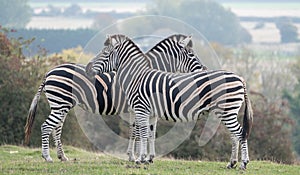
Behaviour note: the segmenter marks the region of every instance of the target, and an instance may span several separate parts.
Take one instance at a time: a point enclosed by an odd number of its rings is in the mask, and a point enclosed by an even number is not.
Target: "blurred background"
[[[106,0],[0,0],[0,134],[0,144],[14,144],[19,145],[23,143],[25,121],[30,104],[46,72],[56,65],[67,62],[86,63],[92,57],[88,55],[81,55],[84,47],[92,37],[105,28],[121,20],[140,15],[161,15],[178,19],[192,26],[203,34],[207,39],[219,58],[221,68],[235,72],[245,78],[254,110],[254,121],[253,128],[249,141],[250,158],[257,160],[268,160],[285,163],[299,163],[300,155],[300,2],[296,0],[253,0],[249,1],[227,0],[180,0],[176,1],[168,0],[117,0],[113,2]],[[220,126],[217,133],[207,145],[199,148],[197,140],[205,122],[200,120],[195,127],[190,137],[175,150],[166,156],[178,158],[209,160],[226,160],[230,157],[231,147],[230,138],[224,126]],[[91,150],[96,150],[82,132],[77,122],[74,112],[70,112],[66,120],[63,131],[63,143]],[[41,143],[40,126],[49,114],[49,106],[43,97],[40,102],[37,116],[31,140],[31,146],[40,147]],[[128,28],[119,30],[131,31],[137,35],[147,30],[166,30],[160,27],[159,23],[146,21],[138,21]],[[117,134],[128,137],[127,128],[116,120],[106,120]],[[163,134],[170,124],[162,121],[157,136]]]

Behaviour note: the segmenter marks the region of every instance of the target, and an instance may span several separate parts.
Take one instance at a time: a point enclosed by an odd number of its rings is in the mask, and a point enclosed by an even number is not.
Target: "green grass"
[[[65,152],[71,161],[65,162],[61,162],[57,159],[55,150],[51,150],[51,155],[54,160],[54,163],[46,163],[41,157],[40,149],[31,149],[23,147],[5,145],[0,147],[0,174],[19,174],[17,175],[25,174],[29,175],[34,174],[73,174],[71,175],[80,174],[186,174],[210,174],[214,175],[219,174],[224,174],[228,175],[233,174],[261,174],[265,175],[270,174],[277,174],[284,175],[299,174],[300,170],[300,165],[286,165],[263,161],[251,161],[246,171],[242,171],[238,169],[229,170],[225,168],[227,162],[215,162],[193,161],[162,159],[156,159],[153,165],[136,165],[133,163],[115,158],[99,153],[94,153],[68,146],[65,146]]]

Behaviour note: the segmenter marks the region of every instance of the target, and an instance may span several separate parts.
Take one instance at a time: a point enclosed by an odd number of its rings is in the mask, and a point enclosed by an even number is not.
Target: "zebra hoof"
[[[53,161],[51,157],[50,156],[46,156],[42,155],[42,156],[45,160],[46,162],[53,163]]]
[[[130,157],[128,160],[130,162],[135,162],[135,159],[134,159]]]
[[[227,168],[230,169],[235,169],[237,167],[237,163],[236,165],[237,161],[232,161],[228,163]]]
[[[242,162],[240,166],[240,170],[246,170],[248,168],[246,167],[249,161],[246,162]]]
[[[141,162],[144,163],[142,164],[148,165],[151,163],[147,160],[145,160]]]
[[[151,163],[149,164],[154,163],[153,159],[149,159],[148,162]]]
[[[62,161],[62,162],[70,160],[65,156],[62,156],[58,158]]]
[[[148,162],[149,160],[149,163],[153,163],[154,155],[150,155]]]
[[[53,160],[51,159],[47,160],[46,161],[46,162],[51,163],[53,163]]]
[[[148,160],[141,159],[143,160],[139,159],[134,161],[136,162],[135,163],[139,165],[142,164],[150,164]]]
[[[143,163],[139,160],[135,160],[135,162],[138,166],[139,165]]]
[[[135,158],[136,157],[132,156],[132,154],[128,154],[128,161],[131,162],[135,162]]]

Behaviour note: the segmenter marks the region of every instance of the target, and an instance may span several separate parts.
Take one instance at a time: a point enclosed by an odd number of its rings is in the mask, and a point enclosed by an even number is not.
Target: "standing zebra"
[[[105,115],[116,115],[128,113],[128,104],[123,102],[126,100],[123,92],[119,88],[117,81],[115,81],[115,72],[105,73],[89,78],[85,72],[85,66],[74,64],[63,64],[54,68],[47,73],[34,98],[30,107],[25,128],[25,144],[29,142],[32,126],[35,118],[38,102],[42,91],[44,91],[50,106],[51,112],[49,116],[41,126],[42,138],[42,157],[47,161],[51,162],[52,160],[49,153],[49,136],[52,133],[57,149],[57,155],[60,160],[64,161],[68,160],[63,151],[61,140],[62,127],[67,114],[71,109],[77,105],[90,112]],[[173,72],[180,71],[200,71],[206,68],[201,64],[199,58],[191,52],[192,43],[185,35],[172,35],[159,43],[147,52],[149,60],[153,66],[159,69]],[[134,133],[130,138],[130,143],[128,149],[129,160],[134,160],[133,143],[135,138]],[[185,39],[188,43],[189,52],[186,52],[184,48],[176,46]],[[178,62],[179,59],[174,59],[175,56],[180,57],[183,61]],[[163,54],[166,50],[170,50],[169,55]],[[154,143],[149,146],[154,148]],[[154,130],[151,135],[156,132]]]
[[[130,106],[135,111],[135,120],[141,142],[140,149],[140,154],[136,163],[144,162],[147,155],[147,146],[149,119],[152,116],[160,116],[166,120],[179,121],[183,122],[187,121],[196,120],[205,112],[210,112],[219,118],[231,133],[232,147],[232,153],[230,161],[227,167],[234,168],[238,160],[238,153],[239,141],[241,145],[241,158],[242,162],[240,168],[245,169],[249,161],[247,141],[252,125],[252,114],[251,105],[246,92],[245,82],[242,78],[230,72],[224,71],[207,71],[188,73],[175,73],[163,72],[152,68],[145,56],[135,44],[134,42],[124,35],[113,35],[108,37],[104,44],[103,50],[88,64],[87,68],[92,69],[97,68],[97,73],[108,72],[117,69],[116,78],[125,94]],[[245,105],[245,112],[243,122],[243,127],[237,122],[237,115],[244,101]]]

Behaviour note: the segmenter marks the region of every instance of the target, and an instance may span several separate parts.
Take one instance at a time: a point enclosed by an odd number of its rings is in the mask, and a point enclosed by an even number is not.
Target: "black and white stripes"
[[[41,129],[42,133],[42,155],[46,161],[52,161],[49,152],[49,137],[52,132],[57,147],[57,156],[63,161],[68,159],[65,155],[62,147],[61,136],[63,124],[67,114],[74,106],[78,105],[90,112],[105,115],[118,115],[124,113],[128,113],[128,106],[124,94],[120,89],[120,87],[115,78],[115,72],[105,73],[96,75],[91,78],[85,73],[85,66],[74,64],[64,64],[56,67],[49,71],[45,76],[45,78],[41,84],[38,91],[33,100],[30,108],[25,129],[25,142],[28,142],[35,116],[38,102],[41,92],[44,91],[49,103],[51,110],[50,115],[42,125]],[[199,58],[192,53],[192,48],[189,48],[189,56],[186,51],[184,48],[178,48],[178,50],[173,50],[176,54],[170,52],[169,55],[159,55],[160,53],[161,46],[173,46],[184,40],[191,46],[190,39],[183,35],[172,35],[159,43],[147,52],[147,56],[149,53],[149,61],[154,66],[158,68],[176,72],[179,71],[200,71],[204,69],[200,62]],[[133,144],[135,137],[135,132],[131,132],[133,133],[130,138],[130,144],[128,148],[128,153],[131,160],[134,159]],[[190,61],[185,61],[183,66],[179,66],[178,58],[174,58],[175,55],[181,58],[179,59]],[[154,150],[154,141],[152,144]]]
[[[241,159],[242,161],[241,168],[245,169],[248,162],[249,162],[247,140],[252,124],[252,118],[251,105],[248,99],[244,80],[233,73],[225,71],[210,71],[187,73],[175,73],[163,72],[152,68],[147,58],[133,42],[132,40],[123,35],[112,35],[107,38],[103,49],[96,58],[91,61],[88,68],[93,68],[97,67],[100,73],[112,71],[112,67],[117,70],[116,77],[129,102],[130,106],[135,111],[136,119],[137,131],[141,141],[140,154],[136,162],[141,162],[145,161],[147,154],[147,140],[149,137],[149,119],[153,116],[159,116],[167,120],[176,121],[185,121],[196,120],[202,112],[207,111],[212,114],[221,119],[222,123],[227,127],[232,136],[233,147],[232,156],[228,168],[234,167],[237,161],[237,153],[238,145],[237,140],[241,145]],[[243,103],[245,103],[245,113],[242,127],[237,120],[237,115]],[[184,41],[178,43],[184,45]]]

